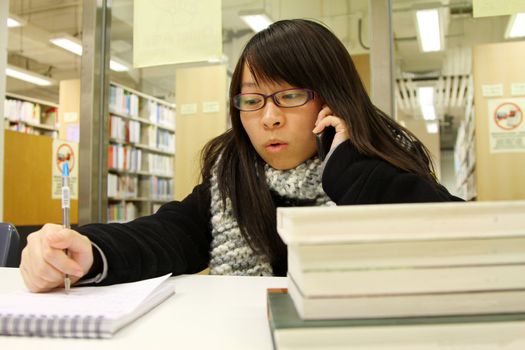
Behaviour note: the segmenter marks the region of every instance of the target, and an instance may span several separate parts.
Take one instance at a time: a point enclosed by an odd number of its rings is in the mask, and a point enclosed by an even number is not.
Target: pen
[[[70,199],[69,176],[69,170],[68,163],[64,162],[62,169],[62,190],[61,195],[62,219],[63,227],[70,229]],[[68,294],[70,290],[71,283],[70,279],[69,274],[66,273],[64,277],[64,285],[66,294]],[[68,255],[68,251],[66,248],[65,251],[66,255]]]

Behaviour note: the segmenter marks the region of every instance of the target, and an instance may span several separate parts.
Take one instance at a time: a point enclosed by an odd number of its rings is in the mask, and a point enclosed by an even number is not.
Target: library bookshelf
[[[476,126],[475,111],[473,103],[473,87],[471,82],[467,90],[467,102],[465,112],[465,118],[461,122],[459,126],[454,151],[454,165],[456,177],[456,191],[460,197],[468,201],[476,200],[477,195],[476,186],[476,155],[475,132]]]
[[[54,138],[58,138],[58,109],[59,105],[51,102],[36,99],[11,93],[6,93],[4,111],[4,121],[6,130],[11,130],[29,134],[49,136]]]
[[[127,222],[137,217],[152,214],[164,203],[173,200],[174,196],[175,121],[175,105],[116,83],[111,83],[109,91],[109,111],[108,180],[108,222]]]

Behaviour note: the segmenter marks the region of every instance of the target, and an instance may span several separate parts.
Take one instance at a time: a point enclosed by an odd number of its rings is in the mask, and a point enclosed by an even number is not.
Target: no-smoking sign
[[[516,104],[512,102],[505,102],[496,107],[493,117],[495,122],[498,127],[504,130],[512,130],[518,128],[521,124],[523,120],[523,113],[520,107]]]
[[[492,99],[488,100],[488,113],[487,118],[489,125],[489,135],[490,153],[525,152],[525,127],[523,111],[525,110],[525,99],[521,98],[506,98],[504,99]]]

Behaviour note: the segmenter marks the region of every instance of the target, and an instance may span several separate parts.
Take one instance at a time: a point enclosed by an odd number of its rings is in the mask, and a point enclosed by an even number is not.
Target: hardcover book
[[[275,350],[310,349],[343,349],[362,350],[366,349],[401,350],[440,350],[445,349],[522,350],[525,346],[524,330],[525,326],[525,313],[460,316],[450,316],[360,319],[330,320],[304,320],[299,316],[289,295],[281,290],[268,290],[267,295],[268,321]]]

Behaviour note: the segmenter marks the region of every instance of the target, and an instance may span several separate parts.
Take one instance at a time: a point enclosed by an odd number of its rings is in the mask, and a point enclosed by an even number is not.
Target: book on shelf
[[[128,143],[133,144],[140,142],[141,126],[139,122],[134,120],[127,120],[115,115],[110,115],[109,126],[109,130],[110,138],[118,142]]]
[[[109,222],[116,223],[122,223],[130,221],[134,219],[138,216],[139,210],[138,205],[134,202],[126,201],[128,202],[120,201],[114,203],[108,203],[108,215],[107,217]]]
[[[523,349],[525,345],[523,330],[525,326],[525,313],[516,313],[485,315],[417,317],[379,318],[327,320],[305,320],[300,317],[289,294],[285,290],[269,289],[267,293],[267,316],[274,349],[279,350],[306,349],[355,349],[412,350],[477,349],[490,350],[501,349],[514,350]]]
[[[138,179],[136,175],[131,175],[117,176],[116,174],[108,173],[108,180],[107,184],[108,192],[108,197],[121,198],[132,198],[138,196]]]
[[[22,96],[8,94],[5,100],[4,110],[5,128],[11,130],[29,134],[49,136],[56,138],[58,135],[57,121],[58,123],[58,106],[50,102],[41,101]]]
[[[134,117],[139,117],[139,97],[120,86],[116,86],[111,83],[109,91],[109,102],[110,110],[120,114],[126,115]]]
[[[124,326],[132,322],[165,300],[175,292],[173,284],[168,281],[169,274],[165,276],[136,282],[99,287],[73,287],[67,296],[62,288],[46,293],[31,293],[26,290],[0,294],[0,334],[15,336],[30,336],[72,338],[108,338]]]
[[[175,147],[175,105],[113,82],[110,84],[109,103],[109,129],[108,168],[111,175],[108,176],[108,195],[111,201],[108,207],[108,216],[110,220],[120,222],[132,220],[138,215],[148,215],[155,212],[154,201],[167,201],[173,198],[173,179]],[[130,182],[129,177],[134,177]]]
[[[153,203],[152,208],[152,214],[156,213],[160,208],[162,205],[162,203]]]
[[[141,170],[142,158],[142,150],[129,146],[125,146],[117,144],[110,144],[108,147],[108,167],[111,171],[112,169],[131,172],[136,172]]]

